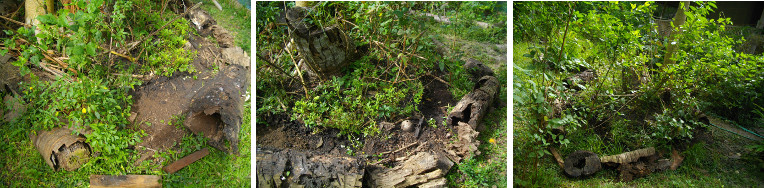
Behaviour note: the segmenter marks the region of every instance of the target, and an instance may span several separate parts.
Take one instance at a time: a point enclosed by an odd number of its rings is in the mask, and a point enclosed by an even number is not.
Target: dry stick
[[[287,73],[278,66],[277,66],[272,62],[259,54],[256,53],[256,57],[257,57],[265,61],[269,66],[273,67],[283,74],[290,77],[290,78],[295,79],[293,76]]]
[[[385,155],[389,154],[396,153],[410,147],[414,145],[419,144],[418,140],[417,142],[412,143],[403,147],[393,151],[389,151],[381,153],[379,154],[381,155]]]
[[[428,75],[441,82],[453,88],[453,86],[449,84],[449,83],[444,80],[443,80],[440,78],[431,74],[429,72],[425,74]]]
[[[23,26],[28,28],[32,26],[31,25],[21,22],[19,22],[10,18],[4,16],[0,16],[0,18],[2,18],[12,22]]]
[[[304,90],[305,96],[307,98],[309,98],[309,95],[307,91],[306,85],[303,78],[302,71],[301,71],[297,61],[295,61],[294,57],[290,51],[291,50],[286,50],[289,55],[289,56],[292,61],[299,76],[302,86]]]
[[[564,51],[564,46],[566,41],[567,33],[568,35],[568,30],[570,22],[570,16],[572,8],[571,7],[570,3],[568,3],[569,7],[569,11],[568,18],[566,22],[566,26],[565,31],[563,36],[563,40],[561,45],[561,49],[558,57],[558,61],[560,61],[562,60],[562,56]]]

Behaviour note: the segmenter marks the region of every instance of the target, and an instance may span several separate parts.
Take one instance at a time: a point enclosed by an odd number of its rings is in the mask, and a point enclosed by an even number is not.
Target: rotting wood
[[[564,168],[564,162],[562,158],[557,149],[558,148],[552,147],[549,148],[549,149],[553,156],[555,160],[558,164],[561,167],[559,168]]]
[[[602,163],[617,163],[621,164],[626,163],[633,162],[637,161],[640,157],[645,157],[656,154],[655,153],[655,148],[653,147],[648,147],[650,148],[646,148],[623,153],[615,155],[605,156],[601,157],[600,159]]]
[[[477,129],[479,121],[487,112],[490,106],[495,99],[499,88],[499,82],[494,76],[483,76],[475,85],[472,92],[469,93],[462,98],[448,115],[448,125],[453,126],[458,125],[458,122],[464,122],[470,125],[473,129]]]
[[[484,76],[494,76],[494,73],[492,69],[486,66],[481,62],[477,60],[470,58],[468,58],[465,63],[464,65],[464,69],[471,75],[472,75],[471,80],[473,81],[477,81]]]
[[[477,139],[479,132],[475,131],[472,126],[466,123],[462,122],[458,122],[457,131],[458,139],[456,142],[448,144],[448,152],[454,160],[454,162],[460,162],[464,158],[468,158],[473,155],[479,155],[480,151],[477,149],[481,142]]]
[[[580,150],[572,153],[567,156],[564,163],[563,168],[566,175],[576,178],[589,176],[594,174],[602,168],[600,160],[595,153],[588,151]]]
[[[90,187],[93,188],[139,188],[137,187],[144,188],[162,188],[161,180],[161,176],[153,175],[90,175]]]
[[[168,173],[174,173],[183,168],[200,159],[208,155],[209,154],[209,150],[208,148],[204,148],[201,150],[193,153],[183,158],[164,167],[163,168],[164,171]]]
[[[41,154],[45,163],[56,171],[60,169],[71,171],[78,169],[82,165],[88,162],[92,153],[91,150],[84,137],[80,135],[72,135],[72,130],[61,128],[54,128],[49,131],[40,131],[36,134],[31,134],[30,137],[39,153]]]
[[[393,168],[388,168],[381,166],[372,166],[367,169],[370,172],[369,177],[368,186],[373,187],[408,187],[412,186],[425,187],[446,187],[445,175],[454,163],[449,160],[445,155],[441,153],[419,152],[406,160],[399,165]]]
[[[363,177],[365,173],[365,162],[359,158],[334,156],[309,152],[304,152],[287,149],[282,150],[267,148],[257,148],[257,152],[256,161],[258,168],[256,168],[256,183],[257,187],[363,187]]]
[[[672,149],[672,162],[670,166],[671,171],[672,170],[676,170],[681,164],[684,159],[684,157],[680,155],[678,150],[674,149]]]

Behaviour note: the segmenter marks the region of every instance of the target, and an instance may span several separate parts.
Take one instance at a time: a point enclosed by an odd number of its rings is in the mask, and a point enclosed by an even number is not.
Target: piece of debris
[[[257,176],[256,183],[257,187],[362,187],[365,164],[363,160],[357,158],[333,156],[306,152],[308,153],[287,149],[283,150],[263,148],[257,148],[257,152],[256,161],[257,165],[256,172]]]
[[[218,43],[221,48],[229,48],[235,46],[233,37],[229,32],[229,31],[218,25],[212,25],[211,28],[213,37],[217,40]]]
[[[49,131],[40,131],[35,135],[34,133],[30,135],[33,143],[47,164],[56,171],[60,169],[71,171],[78,169],[82,165],[88,162],[92,153],[90,146],[86,143],[86,139],[80,135],[73,135],[71,130],[63,128],[54,128]]]
[[[448,144],[448,152],[453,158],[456,163],[460,162],[462,158],[467,158],[473,155],[479,155],[480,151],[477,149],[481,142],[477,139],[479,132],[475,131],[470,125],[463,122],[458,122],[457,131],[458,139],[456,142]]]
[[[408,120],[404,120],[401,124],[401,129],[406,132],[412,132],[414,128],[414,123],[412,121]]]
[[[208,155],[209,154],[209,150],[208,148],[204,148],[201,150],[193,153],[187,156],[182,158],[175,162],[171,163],[171,164],[164,167],[163,168],[164,171],[171,174],[176,172],[181,169],[202,158]]]
[[[121,187],[119,188],[132,187],[162,188],[161,180],[161,176],[153,175],[90,175],[90,188],[114,188]]]
[[[380,122],[379,125],[382,128],[379,130],[384,130],[388,132],[389,132],[395,128],[396,128],[395,124],[394,124],[390,122],[382,121],[384,122]]]
[[[369,167],[369,187],[408,187],[412,186],[423,187],[446,187],[446,182],[445,175],[453,165],[451,161],[441,153],[420,152],[410,157],[401,164],[393,168],[388,168],[381,166],[373,166]]]
[[[684,159],[684,157],[680,155],[678,150],[674,149],[672,149],[672,163],[670,167],[671,170],[675,170],[680,166]]]
[[[250,67],[251,59],[247,54],[241,47],[235,46],[236,47],[225,48],[221,50],[222,57],[227,64],[234,64],[239,65],[243,67],[248,68]]]
[[[499,84],[498,80],[492,76],[484,76],[474,85],[473,91],[463,97],[449,114],[448,117],[448,125],[455,126],[460,122],[464,122],[470,125],[473,129],[477,130],[479,120],[484,116],[495,99],[498,92]]]
[[[600,158],[594,153],[589,151],[579,150],[568,155],[565,160],[564,165],[564,171],[567,176],[575,178],[590,176],[601,170],[602,166],[601,165]]]

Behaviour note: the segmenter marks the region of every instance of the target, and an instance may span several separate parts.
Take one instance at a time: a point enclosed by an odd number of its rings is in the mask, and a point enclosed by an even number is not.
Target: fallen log
[[[439,153],[433,154],[429,152],[420,152],[415,155],[411,156],[400,165],[393,168],[388,168],[380,166],[373,166],[369,167],[370,171],[369,175],[370,179],[368,183],[370,187],[408,187],[412,186],[423,187],[446,187],[446,182],[445,175],[454,164],[446,157],[442,154]]]
[[[207,148],[203,148],[205,149],[200,150],[178,160],[178,161],[174,162],[167,166],[163,167],[163,171],[172,174],[198,160],[208,155],[209,154],[209,150]]]
[[[161,180],[161,176],[153,175],[90,175],[90,188],[120,188],[137,187],[158,188],[162,188]]]
[[[88,162],[92,153],[89,145],[85,142],[86,140],[82,135],[73,135],[71,130],[63,128],[54,128],[49,131],[40,131],[37,135],[33,134],[30,137],[38,151],[42,156],[45,163],[56,171],[60,169],[71,171],[78,169],[82,165]]]
[[[287,149],[283,150],[273,149],[257,148],[257,153],[256,160],[257,166],[256,171],[256,183],[257,187],[362,187],[365,170],[365,162],[357,158],[334,156],[304,152]]]
[[[449,114],[447,122],[449,126],[457,126],[459,122],[464,122],[470,125],[473,129],[477,130],[479,120],[484,116],[495,99],[499,88],[499,82],[494,76],[483,76],[475,85],[472,92],[469,93],[463,97]]]
[[[471,75],[472,75],[472,81],[477,81],[484,76],[494,76],[494,73],[492,69],[486,66],[481,62],[477,60],[470,58],[469,57],[464,65],[464,69]]]
[[[615,155],[605,156],[599,159],[603,163],[617,163],[621,164],[633,162],[637,161],[640,157],[645,157],[656,154],[655,153],[655,148],[653,147],[648,147],[650,148],[641,149],[629,152],[627,152]]]

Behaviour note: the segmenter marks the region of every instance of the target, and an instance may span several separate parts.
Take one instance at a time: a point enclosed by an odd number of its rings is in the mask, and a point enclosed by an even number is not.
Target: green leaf
[[[57,18],[51,14],[44,14],[46,15],[41,15],[37,17],[37,21],[38,19],[41,23],[49,25],[55,25],[57,22]]]

